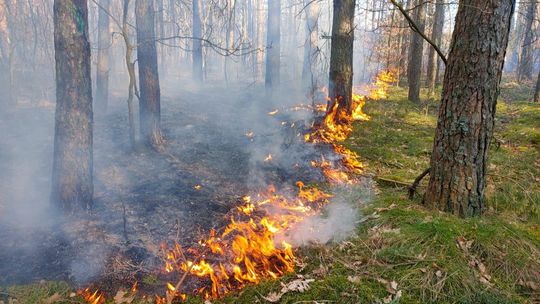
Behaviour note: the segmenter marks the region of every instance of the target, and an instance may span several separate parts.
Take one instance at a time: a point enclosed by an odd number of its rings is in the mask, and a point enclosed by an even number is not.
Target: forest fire
[[[184,274],[176,284],[169,282],[167,286],[167,298],[162,300],[168,303],[174,298],[183,298],[179,290],[188,273],[207,280],[211,287],[202,287],[196,291],[206,298],[216,298],[234,289],[240,288],[248,283],[257,283],[264,278],[276,278],[295,269],[295,257],[290,244],[283,240],[276,246],[276,236],[300,221],[305,217],[315,213],[321,205],[327,203],[331,195],[315,188],[306,189],[304,183],[300,181],[296,183],[298,188],[296,197],[292,198],[277,192],[274,186],[269,186],[267,190],[254,196],[244,196],[242,200],[243,204],[232,212],[229,225],[221,232],[211,231],[210,236],[206,239],[199,242],[197,248],[189,248],[185,250],[177,243],[171,248],[166,249],[165,273],[180,272]],[[191,260],[186,255],[200,257],[198,261]]]
[[[104,295],[98,290],[93,291],[89,288],[86,288],[86,289],[78,291],[77,294],[81,297],[89,304],[102,304],[106,302],[106,299]]]
[[[318,213],[323,205],[333,196],[315,187],[306,187],[302,181],[298,181],[295,195],[280,194],[272,184],[262,193],[241,197],[242,204],[231,211],[229,224],[221,231],[212,230],[207,238],[198,242],[197,246],[185,249],[177,243],[170,247],[163,245],[166,254],[164,270],[170,274],[181,274],[177,282],[168,282],[166,298],[159,298],[159,303],[171,303],[173,299],[185,299],[186,291],[181,290],[188,274],[206,281],[196,292],[206,298],[217,298],[233,290],[238,289],[249,283],[258,283],[264,278],[276,278],[295,269],[295,256],[291,245],[282,236],[307,217]],[[369,116],[362,111],[367,97],[355,94],[353,100],[353,108],[352,115],[346,119],[347,124],[336,124],[333,120],[336,110],[327,115],[322,125],[304,138],[306,142],[330,144],[334,151],[342,157],[338,162],[328,161],[322,155],[320,160],[311,160],[312,167],[320,168],[329,183],[340,184],[352,184],[356,182],[354,175],[362,173],[363,167],[358,155],[338,143],[344,141],[352,131],[351,123],[355,120],[368,120]],[[386,96],[387,82],[390,78],[391,73],[380,73],[373,89],[374,95],[368,98],[377,99]],[[269,162],[273,157],[269,154],[264,161]],[[275,110],[268,115],[275,115],[279,111]],[[312,108],[302,106],[298,109]],[[323,108],[315,107],[318,111]]]

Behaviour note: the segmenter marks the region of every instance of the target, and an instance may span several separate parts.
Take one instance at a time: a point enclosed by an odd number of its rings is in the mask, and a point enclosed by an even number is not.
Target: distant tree
[[[137,55],[139,71],[139,84],[140,94],[139,105],[140,127],[141,139],[149,145],[156,147],[162,144],[162,138],[160,122],[161,118],[160,101],[160,86],[159,81],[157,51],[155,38],[155,24],[153,0],[136,0],[135,14],[136,18],[137,46]]]
[[[441,45],[444,24],[445,14],[445,3],[441,0],[437,0],[435,3],[435,13],[433,19],[433,23],[431,37],[432,42],[439,46]],[[437,68],[439,64],[438,57],[436,52],[434,48],[430,47],[428,53],[427,72],[426,85],[430,93],[432,95],[435,89],[437,75]]]
[[[99,0],[100,7],[98,11],[98,52],[97,57],[96,80],[96,93],[95,104],[96,112],[101,114],[106,113],[108,104],[109,84],[109,63],[111,43],[110,22],[109,14],[110,8],[110,0]]]
[[[281,40],[280,32],[281,28],[281,0],[273,0],[268,2],[267,40],[266,72],[265,85],[266,89],[278,88],[280,81],[280,62]]]
[[[263,80],[264,62],[264,25],[265,25],[263,4],[263,0],[253,0],[257,2],[256,3],[256,15],[255,13],[256,19],[256,42],[257,52],[255,58],[256,64],[255,69],[256,79],[261,81]]]
[[[52,187],[51,200],[53,204],[68,212],[80,209],[91,209],[93,201],[93,123],[92,100],[90,46],[88,38],[88,9],[86,0],[54,0],[54,42],[56,69],[56,104],[54,150],[52,176]]]
[[[306,40],[304,44],[304,52],[302,76],[302,80],[304,87],[313,90],[318,86],[318,81],[316,73],[317,58],[319,54],[318,43],[318,35],[319,37],[318,27],[320,12],[320,4],[316,1],[304,0],[306,19]]]
[[[354,20],[355,6],[356,0],[334,0],[333,5],[333,18],[332,29],[331,52],[329,74],[329,98],[327,108],[327,113],[332,112],[337,102],[337,115],[335,115],[336,122],[345,117],[349,117],[352,113],[352,91],[353,69]]]
[[[424,39],[416,31],[412,31],[410,40],[409,53],[409,61],[407,69],[407,75],[409,91],[408,96],[409,100],[418,103],[420,102],[420,93],[422,69],[423,51]],[[426,4],[421,0],[416,0],[414,7],[413,20],[420,31],[423,32],[425,28],[425,16]]]
[[[518,82],[522,82],[526,80],[532,80],[533,76],[534,54],[534,29],[533,25],[537,14],[537,6],[536,1],[531,1],[528,3],[522,2],[521,5],[525,5],[526,10],[526,14],[524,17],[524,27],[523,40],[521,44],[521,52],[519,58],[518,68],[517,73]]]
[[[462,216],[471,216],[480,215],[485,209],[484,193],[485,189],[488,152],[493,133],[496,104],[507,45],[512,13],[515,5],[515,0],[486,1],[482,0],[461,0],[459,5],[444,82],[437,127],[431,161],[430,179],[424,198],[424,204]]]
[[[199,82],[203,82],[203,62],[202,53],[203,55],[202,46],[202,41],[201,10],[202,4],[201,0],[192,0],[192,27],[193,33],[192,46],[193,76],[195,81]]]

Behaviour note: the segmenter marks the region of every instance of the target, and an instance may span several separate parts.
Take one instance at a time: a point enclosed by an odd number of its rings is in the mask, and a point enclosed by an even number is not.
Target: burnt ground
[[[240,201],[241,196],[263,189],[270,184],[278,185],[278,189],[290,189],[296,181],[317,182],[324,180],[322,174],[308,165],[310,160],[319,157],[320,152],[302,142],[302,132],[307,126],[310,113],[281,111],[275,116],[268,115],[269,111],[278,107],[277,102],[254,94],[255,90],[242,87],[234,89],[183,90],[176,94],[167,94],[167,89],[163,90],[162,124],[167,143],[160,152],[139,146],[131,147],[128,140],[126,107],[119,91],[113,96],[109,114],[105,117],[96,117],[94,137],[95,179],[95,208],[88,214],[66,217],[54,213],[48,202],[54,122],[54,105],[49,102],[33,103],[19,106],[16,110],[0,117],[0,256],[0,285],[28,283],[40,280],[65,280],[81,286],[97,280],[108,286],[114,281],[130,282],[161,267],[159,248],[161,242],[169,242],[177,238],[185,246],[192,244],[212,228],[222,227],[226,221],[226,213]],[[286,100],[283,105],[294,105],[296,100]],[[272,154],[272,161],[264,162],[267,154]],[[245,135],[249,132],[253,132],[253,138]]]

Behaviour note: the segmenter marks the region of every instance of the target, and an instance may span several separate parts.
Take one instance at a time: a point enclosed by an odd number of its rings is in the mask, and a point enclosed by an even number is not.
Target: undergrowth
[[[398,185],[409,183],[428,166],[436,121],[437,101],[428,101],[420,105],[407,101],[405,90],[395,88],[388,100],[368,102],[364,111],[371,116],[371,120],[357,123],[353,134],[346,142],[347,147],[359,153],[367,167],[367,171],[378,180],[378,195],[374,197],[372,203],[360,211],[363,218],[358,224],[356,234],[345,241],[329,245],[313,245],[299,250],[300,264],[297,273],[246,288],[217,302],[232,303],[265,303],[272,292],[279,292],[283,285],[294,280],[314,279],[305,292],[286,292],[281,298],[281,303],[539,303],[540,296],[540,105],[521,100],[499,101],[494,141],[491,147],[486,199],[488,212],[481,218],[463,219],[422,207],[420,194],[412,202],[406,198],[406,190]],[[47,282],[33,285],[5,288],[0,295],[10,294],[20,303],[38,303],[57,293],[68,298],[69,286],[63,283]],[[522,89],[503,85],[503,96],[521,96]],[[187,302],[200,303],[201,299],[191,298]],[[73,303],[77,301],[75,296],[64,303]],[[388,180],[400,182],[392,185]],[[144,303],[139,299],[131,303]]]

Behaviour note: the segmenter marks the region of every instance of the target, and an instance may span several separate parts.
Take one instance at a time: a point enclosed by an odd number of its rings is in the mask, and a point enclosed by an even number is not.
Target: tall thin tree
[[[202,3],[201,0],[192,0],[192,22],[193,36],[192,43],[193,77],[195,81],[199,82],[203,82],[203,62],[202,39],[201,10]]]
[[[141,139],[148,144],[155,147],[161,146],[162,140],[161,128],[160,89],[155,31],[154,10],[153,0],[136,0],[135,14],[136,18],[137,46],[137,55],[139,71],[139,87],[140,91],[139,108],[140,127]]]
[[[281,37],[280,33],[281,27],[281,0],[273,0],[268,2],[267,40],[266,70],[265,87],[268,89],[278,88],[280,81],[280,66],[281,62],[280,58],[281,46]]]
[[[526,80],[532,80],[533,76],[534,56],[534,43],[535,35],[533,26],[535,18],[537,14],[537,6],[536,1],[531,1],[528,3],[521,2],[523,3],[520,5],[526,5],[526,14],[524,17],[524,27],[525,25],[523,36],[524,34],[523,40],[521,46],[521,51],[519,59],[517,74],[518,81],[522,82]]]
[[[444,25],[445,13],[445,3],[441,0],[437,0],[435,3],[435,13],[433,19],[433,24],[432,28],[431,39],[433,43],[440,47],[442,40],[443,29]],[[428,52],[427,73],[426,85],[431,96],[434,92],[436,83],[437,74],[437,70],[439,63],[438,56],[434,48],[430,47]]]
[[[462,216],[480,215],[485,209],[484,193],[485,189],[489,146],[492,139],[496,106],[503,65],[507,46],[512,13],[515,5],[515,0],[486,1],[482,0],[462,0],[459,5],[445,77],[436,133],[432,154],[429,184],[424,197],[424,204]]]
[[[81,209],[86,210],[92,208],[93,200],[93,124],[92,99],[90,46],[88,38],[88,9],[86,0],[54,0],[54,34],[56,82],[56,100],[55,129],[51,199],[52,203],[64,210],[70,212]]]
[[[95,104],[96,112],[102,114],[106,112],[108,104],[109,86],[109,63],[111,42],[110,23],[109,10],[110,12],[110,0],[99,0],[98,21],[98,52],[97,57],[96,80],[96,91]]]
[[[420,93],[422,69],[423,51],[424,40],[419,33],[412,31],[410,40],[409,53],[409,62],[407,68],[407,75],[409,91],[408,96],[409,100],[418,103],[420,102]],[[414,19],[415,23],[420,31],[423,32],[425,28],[425,12],[427,4],[423,3],[423,0],[415,0]]]

